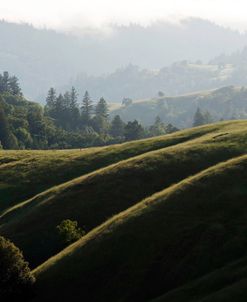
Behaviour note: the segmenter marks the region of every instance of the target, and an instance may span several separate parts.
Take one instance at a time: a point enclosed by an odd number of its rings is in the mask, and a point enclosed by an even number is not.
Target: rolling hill
[[[247,157],[243,156],[215,166],[183,181],[145,200],[110,220],[38,268],[35,272],[38,279],[37,288],[39,295],[35,301],[45,301],[45,295],[49,292],[49,298],[61,297],[75,301],[83,300],[98,301],[102,298],[108,301],[147,301],[184,284],[222,267],[228,263],[246,255],[246,177]],[[97,292],[92,289],[97,286]]]
[[[1,199],[0,234],[10,239],[23,250],[25,257],[30,262],[37,280],[33,302],[59,300],[82,301],[122,301],[177,302],[228,301],[241,291],[242,297],[247,297],[246,285],[247,207],[246,201],[247,165],[247,121],[227,121],[185,130],[172,134],[113,146],[80,150],[48,151],[0,151],[0,193]],[[55,227],[64,219],[76,220],[80,226],[86,230],[87,234],[66,248],[61,242]]]
[[[229,86],[218,89],[202,91],[173,97],[166,96],[134,101],[131,105],[114,107],[111,112],[111,116],[119,115],[125,121],[136,119],[145,125],[152,125],[156,117],[159,116],[163,122],[172,124],[179,128],[187,128],[192,126],[193,122],[193,117],[198,107],[204,112],[208,112],[211,114],[213,121],[236,119],[246,119],[247,115],[247,104],[246,100],[247,96],[247,91],[246,87]]]
[[[124,143],[124,144],[106,147],[93,148],[77,150],[73,150],[29,151],[27,150],[11,151],[0,150],[0,209],[1,212],[14,205],[45,190],[57,185],[88,173],[103,167],[134,156],[178,144],[201,136],[217,129],[213,124],[211,127],[202,127],[195,130],[187,130],[179,132],[175,134],[133,142]]]

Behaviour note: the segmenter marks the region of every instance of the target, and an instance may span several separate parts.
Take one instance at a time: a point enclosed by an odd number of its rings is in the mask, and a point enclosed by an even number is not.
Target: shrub
[[[69,219],[65,219],[67,220],[64,220],[56,227],[58,231],[59,235],[64,243],[68,244],[73,242],[79,239],[84,235],[85,235],[85,231],[82,229],[78,227],[78,223],[77,221],[73,221]]]
[[[31,292],[31,287],[35,280],[28,266],[28,263],[25,261],[22,253],[13,243],[1,236],[0,237],[0,293],[1,301],[6,301],[6,299],[12,299],[16,297],[28,296]]]

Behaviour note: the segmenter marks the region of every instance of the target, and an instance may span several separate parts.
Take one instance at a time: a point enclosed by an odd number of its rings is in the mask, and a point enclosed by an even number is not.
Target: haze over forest
[[[62,90],[74,85],[79,92],[83,93],[88,89],[93,98],[103,97],[112,102],[120,102],[123,97],[140,98],[153,96],[160,90],[170,95],[175,95],[187,92],[210,88],[215,88],[236,82],[234,79],[224,82],[211,83],[215,77],[214,68],[187,69],[190,75],[187,83],[179,69],[174,68],[173,62],[186,61],[196,63],[200,65],[214,62],[214,58],[222,54],[229,54],[242,51],[247,44],[247,34],[228,28],[217,25],[209,21],[197,18],[188,18],[177,24],[165,21],[155,22],[146,26],[136,24],[124,25],[112,25],[109,34],[90,31],[81,35],[75,32],[65,33],[47,29],[39,29],[27,24],[18,24],[1,21],[0,26],[1,45],[0,50],[0,61],[1,71],[7,70],[11,73],[18,75],[24,94],[29,98],[43,103],[48,89],[52,86]],[[197,82],[197,77],[206,79],[204,86]],[[182,81],[184,82],[181,87],[176,84]],[[225,65],[229,62],[225,60]],[[194,85],[190,84],[194,81]]]

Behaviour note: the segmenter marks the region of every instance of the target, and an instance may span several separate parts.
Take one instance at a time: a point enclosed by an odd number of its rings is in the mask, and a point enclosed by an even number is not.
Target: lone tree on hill
[[[69,219],[65,219],[67,220],[64,220],[56,227],[59,235],[63,242],[63,243],[68,244],[73,242],[79,239],[84,235],[85,235],[85,231],[82,229],[78,227],[78,223],[77,221],[73,221]]]

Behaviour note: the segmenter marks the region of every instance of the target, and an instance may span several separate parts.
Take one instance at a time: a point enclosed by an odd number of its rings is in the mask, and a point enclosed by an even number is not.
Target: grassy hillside
[[[0,150],[0,212],[47,189],[64,182],[106,166],[131,157],[147,152],[178,144],[203,135],[210,132],[217,130],[218,126],[213,125],[209,127],[202,127],[191,130],[186,130],[170,135],[117,145],[113,146],[78,150],[40,151],[6,151]]]
[[[109,220],[104,224],[95,229],[83,238],[43,264],[35,270],[38,281],[36,286],[37,294],[35,301],[45,301],[62,298],[72,301],[84,300],[89,301],[147,301],[152,299],[222,267],[231,262],[246,256],[247,205],[246,207],[247,156],[242,156],[212,167],[182,181],[144,200],[133,207]],[[219,292],[205,301],[224,301]],[[235,275],[238,282],[239,289],[243,288],[240,277],[245,275],[241,271],[239,276]],[[225,269],[220,277],[224,277]],[[189,299],[188,301],[204,301]],[[205,288],[206,296],[209,289]],[[177,301],[168,299],[163,301]],[[238,264],[236,269],[241,270]]]
[[[245,256],[239,260],[216,270],[206,275],[201,278],[182,287],[174,290],[156,299],[152,300],[152,302],[206,302],[213,301],[218,302],[225,301],[229,302],[234,300],[239,302],[246,301],[247,295],[247,278],[247,258]]]
[[[145,125],[150,125],[154,123],[156,116],[160,116],[163,122],[167,123],[171,123],[180,128],[191,127],[193,123],[193,117],[198,107],[205,111],[209,111],[215,121],[223,119],[247,119],[247,106],[245,101],[247,96],[247,91],[245,87],[238,87],[231,86],[213,90],[204,91],[173,97],[166,96],[164,97],[158,97],[147,100],[134,101],[132,105],[122,107],[112,110],[111,115],[113,116],[118,114],[125,121],[136,119]]]
[[[0,234],[10,239],[23,250],[25,257],[34,269],[37,280],[33,302],[54,300],[87,301],[111,301],[188,302],[231,301],[230,297],[239,297],[239,301],[244,301],[240,294],[247,298],[246,284],[247,208],[246,204],[247,192],[247,121],[230,121],[191,129],[160,137],[107,147],[65,151],[1,151],[0,156]],[[56,230],[56,226],[64,219],[76,220],[80,226],[86,230],[87,234],[79,240],[66,248]]]
[[[55,227],[63,220],[68,218],[75,220],[88,231],[102,223],[107,219],[133,205],[142,199],[210,166],[233,157],[244,153],[247,146],[247,122],[241,122],[237,123],[226,123],[218,124],[218,129],[202,136],[177,145],[160,149],[156,151],[151,151],[96,171],[53,188],[36,196],[7,212],[1,218],[2,224],[0,231],[3,235],[11,239],[23,250],[25,255],[32,265],[39,264],[62,249]],[[218,132],[224,130],[226,132]]]

